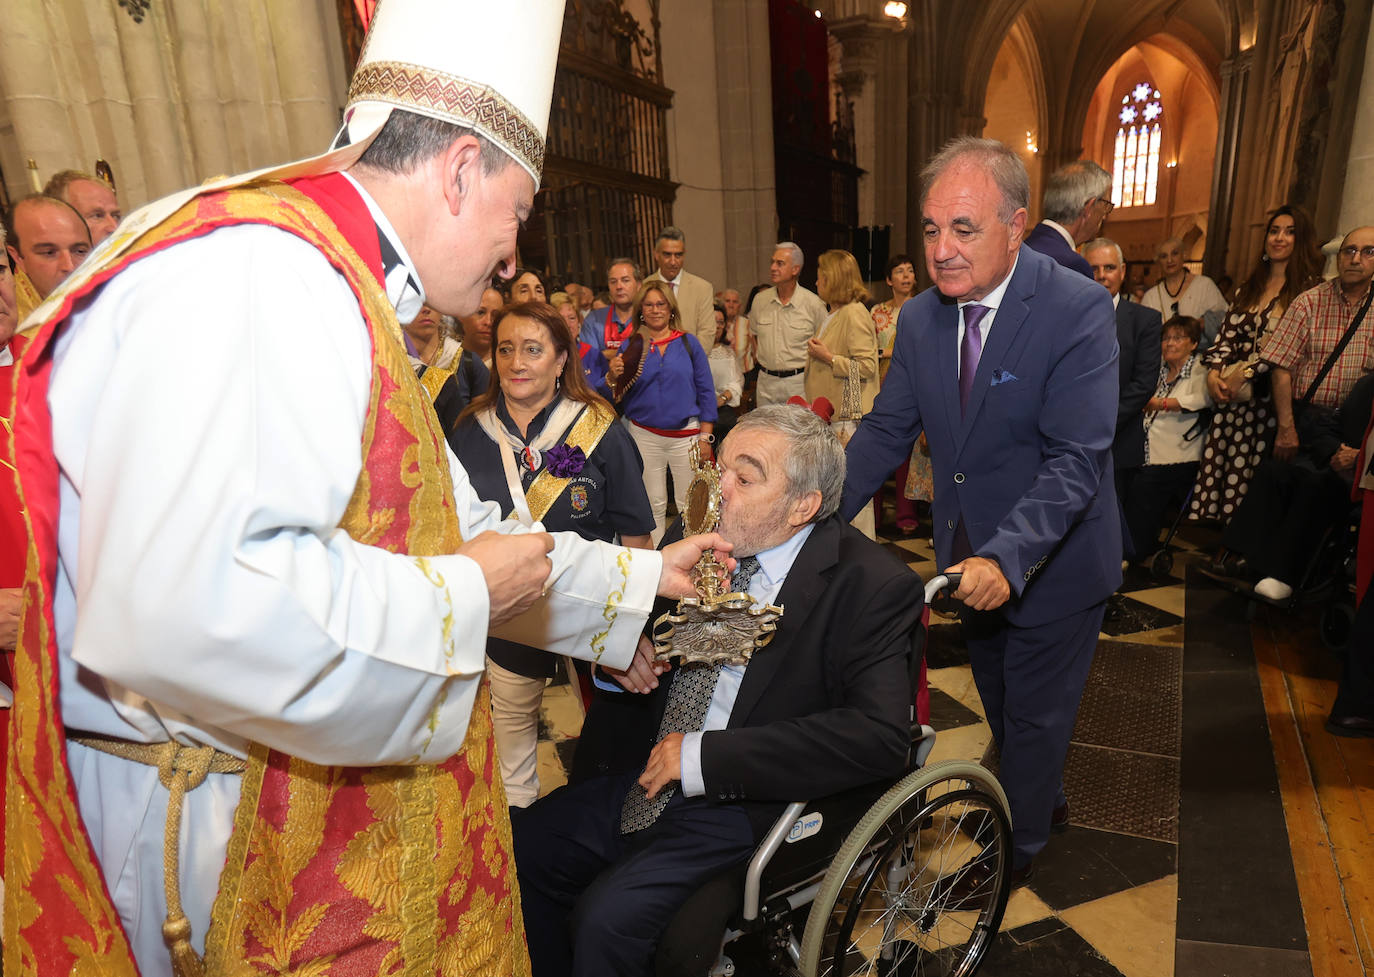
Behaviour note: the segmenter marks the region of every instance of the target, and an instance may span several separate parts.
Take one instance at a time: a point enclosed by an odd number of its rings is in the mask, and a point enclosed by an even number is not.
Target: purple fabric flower
[[[580,447],[558,444],[548,449],[544,454],[547,470],[554,476],[560,478],[569,478],[580,474],[584,467],[586,460],[585,454]]]

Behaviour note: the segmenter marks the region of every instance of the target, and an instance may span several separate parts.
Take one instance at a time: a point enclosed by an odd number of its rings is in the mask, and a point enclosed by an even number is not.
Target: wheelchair
[[[808,977],[973,975],[999,929],[1010,893],[1011,827],[1007,799],[997,779],[977,763],[956,760],[924,765],[935,742],[935,730],[918,722],[913,704],[910,772],[894,785],[872,787],[788,806],[772,827],[744,872],[742,901],[723,940],[723,953],[710,972],[714,977],[731,977],[737,970],[729,955],[731,944],[746,934],[762,935],[772,973]],[[912,640],[912,689],[923,659],[927,628],[921,626]],[[927,607],[937,592],[958,584],[958,574],[935,576],[925,587]],[[707,898],[728,898],[739,890],[736,872],[713,893],[698,893]],[[965,875],[974,870],[987,877],[968,893],[953,891]]]

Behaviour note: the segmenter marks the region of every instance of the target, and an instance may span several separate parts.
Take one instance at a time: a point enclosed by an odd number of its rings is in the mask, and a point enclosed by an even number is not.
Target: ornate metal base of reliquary
[[[746,664],[756,650],[766,646],[772,639],[783,611],[782,607],[758,602],[746,593],[729,591],[724,567],[709,550],[702,554],[694,571],[697,596],[679,599],[676,611],[661,615],[654,624],[653,633],[656,661],[678,657],[683,665],[690,662]],[[693,444],[692,461],[695,474],[688,491],[688,505],[683,517],[686,535],[714,532],[720,517],[721,494],[719,474],[714,464],[701,458],[698,445]]]

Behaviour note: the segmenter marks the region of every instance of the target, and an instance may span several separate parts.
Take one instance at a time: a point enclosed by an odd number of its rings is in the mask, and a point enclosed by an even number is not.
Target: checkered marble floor
[[[1089,977],[1167,977],[1174,974],[1183,620],[1183,574],[1197,555],[1191,543],[1177,540],[1173,570],[1161,580],[1132,567],[1121,590],[1110,599],[1066,763],[1065,786],[1071,810],[1070,830],[1052,836],[1028,885],[1013,892],[998,939],[979,973],[991,977],[1073,974]],[[972,759],[996,769],[995,751],[963,646],[962,627],[955,618],[932,614],[927,660],[933,724],[939,733],[931,760]],[[927,580],[937,569],[929,539],[890,539],[884,544]]]
[[[1076,974],[1082,977],[1170,977],[1174,974],[1179,790],[1184,573],[1199,555],[1195,546],[1179,538],[1172,572],[1160,580],[1141,570],[1131,569],[1121,590],[1111,598],[1067,762],[1065,780],[1073,820],[1068,831],[1055,835],[1039,857],[1031,884],[1013,892],[998,939],[979,973],[987,977]],[[997,765],[956,619],[933,613],[927,657],[933,725],[939,733],[931,760],[966,759]],[[546,792],[563,783],[582,715],[569,685],[552,687],[545,698],[540,755],[541,789]],[[880,530],[880,542],[927,580],[937,571],[929,539],[897,537],[890,523]]]

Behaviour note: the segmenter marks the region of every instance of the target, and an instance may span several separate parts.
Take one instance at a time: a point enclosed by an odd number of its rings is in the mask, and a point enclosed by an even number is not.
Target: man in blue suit
[[[1024,167],[1012,151],[997,141],[963,137],[948,144],[922,172],[922,221],[927,266],[935,285],[902,307],[892,364],[875,405],[848,446],[843,515],[851,518],[925,431],[934,468],[934,541],[939,564],[964,575],[958,591],[974,677],[1001,757],[1000,776],[1010,801],[1014,828],[1014,882],[1027,880],[1033,857],[1046,843],[1052,822],[1068,824],[1061,772],[1108,596],[1121,584],[1121,530],[1109,460],[1118,407],[1117,345],[1112,303],[1105,289],[1021,245],[1030,185]]]
[[[1145,461],[1144,407],[1154,393],[1159,379],[1162,323],[1160,314],[1151,308],[1132,302],[1120,294],[1125,272],[1124,260],[1119,244],[1103,236],[1084,245],[1083,257],[1088,261],[1095,279],[1107,289],[1114,303],[1119,351],[1119,376],[1120,388],[1116,434],[1113,446],[1113,457],[1117,491],[1120,496],[1123,471],[1143,466]]]
[[[1080,159],[1062,167],[1049,177],[1042,203],[1043,218],[1025,238],[1025,244],[1070,269],[1092,279],[1093,273],[1088,261],[1075,249],[1098,234],[1104,221],[1114,208],[1110,196],[1112,176],[1095,162]]]

